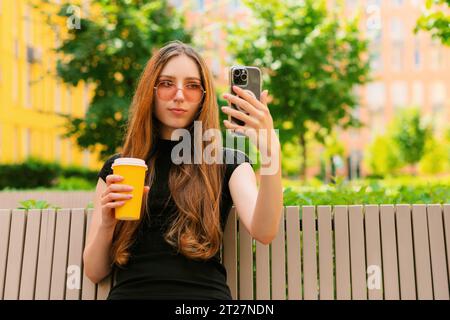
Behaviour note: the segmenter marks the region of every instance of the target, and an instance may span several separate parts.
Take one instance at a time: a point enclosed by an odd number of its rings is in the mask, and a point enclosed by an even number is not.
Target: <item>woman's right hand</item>
[[[106,177],[106,181],[107,187],[101,198],[102,217],[101,226],[107,228],[114,228],[118,221],[115,217],[115,208],[123,206],[127,200],[131,199],[132,195],[126,192],[130,192],[134,189],[132,186],[116,183],[123,180],[122,176],[111,174]],[[150,187],[144,185],[144,194],[148,192]]]

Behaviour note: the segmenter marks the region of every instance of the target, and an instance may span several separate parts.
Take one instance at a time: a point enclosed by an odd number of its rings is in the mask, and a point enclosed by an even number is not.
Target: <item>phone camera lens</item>
[[[241,74],[241,70],[240,69],[236,69],[235,71],[234,69],[234,73],[235,77],[239,77]]]
[[[247,81],[247,74],[242,74],[241,76],[241,80],[245,82]]]

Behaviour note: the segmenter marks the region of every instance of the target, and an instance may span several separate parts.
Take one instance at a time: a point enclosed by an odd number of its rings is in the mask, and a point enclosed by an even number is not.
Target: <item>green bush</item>
[[[7,187],[20,189],[23,188],[50,187],[54,184],[56,179],[61,173],[61,169],[59,165],[55,163],[44,162],[35,158],[28,158],[25,162],[18,164],[4,164],[0,165],[0,189],[3,189]]]
[[[59,177],[57,183],[54,188],[60,190],[91,190],[95,188],[95,183],[92,182],[92,180],[87,180],[83,178],[77,177],[71,177],[67,178],[63,177]]]
[[[19,202],[20,206],[16,209],[23,209],[27,210],[34,209],[45,209],[49,208],[60,209],[60,207],[49,204],[47,201],[43,200],[39,200],[29,199],[30,200],[26,200]]]
[[[365,164],[369,169],[371,173],[374,177],[383,177],[389,175],[395,174],[398,170],[403,164],[401,160],[400,161],[401,156],[398,149],[395,144],[393,140],[388,136],[377,136],[371,144],[369,145],[366,153],[367,155],[364,159]]]
[[[79,178],[83,178],[90,181],[97,181],[97,176],[98,172],[86,168],[74,166],[70,166],[62,168],[62,175],[66,178],[76,177]]]
[[[342,205],[365,204],[437,204],[450,203],[450,181],[445,180],[441,181],[430,181],[418,179],[402,178],[391,180],[368,180],[353,182],[347,182],[338,178],[336,184],[324,185],[320,187],[314,186],[287,186],[284,190],[284,205]]]
[[[5,189],[28,189],[51,188],[60,188],[66,190],[92,189],[95,185],[96,181],[97,171],[93,171],[88,169],[74,166],[67,167],[63,167],[58,163],[45,161],[31,157],[22,163],[14,164],[0,164],[0,190]]]

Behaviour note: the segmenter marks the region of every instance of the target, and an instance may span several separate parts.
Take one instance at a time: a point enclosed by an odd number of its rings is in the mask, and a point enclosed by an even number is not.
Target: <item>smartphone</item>
[[[232,66],[229,73],[230,91],[231,94],[236,95],[236,94],[232,89],[233,86],[237,86],[245,90],[259,100],[260,98],[262,88],[261,77],[261,72],[259,68],[252,66]],[[233,117],[229,115],[228,120],[236,124],[244,126],[245,122],[239,119]],[[235,104],[231,104],[231,108],[232,108],[245,113],[248,114],[248,113]]]

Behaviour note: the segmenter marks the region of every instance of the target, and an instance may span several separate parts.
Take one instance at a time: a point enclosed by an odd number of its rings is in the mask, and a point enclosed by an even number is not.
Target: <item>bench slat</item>
[[[287,250],[287,259],[288,281],[288,300],[302,300],[301,269],[301,259],[300,236],[300,220],[298,207],[290,206],[286,206],[286,228]]]
[[[320,300],[330,300],[334,299],[334,290],[333,267],[333,250],[331,220],[331,206],[318,206],[318,221],[319,243],[319,284]]]
[[[70,209],[62,209],[57,211],[56,216],[56,226],[55,235],[54,252],[51,277],[50,300],[65,300],[66,279],[67,265],[68,249],[70,233]]]
[[[110,274],[97,284],[97,295],[96,299],[99,300],[106,300],[111,289],[112,285],[112,277],[111,272]]]
[[[3,298],[4,292],[5,279],[7,263],[7,257],[9,242],[10,233],[11,215],[11,210],[7,209],[0,209],[0,300],[4,299]]]
[[[68,259],[66,290],[66,300],[79,300],[81,296],[82,261],[82,255],[84,244],[84,240],[85,216],[84,209],[72,209],[70,222],[70,235]]]
[[[366,270],[365,253],[364,225],[363,209],[361,205],[351,205],[349,208],[349,223],[350,245],[351,280],[352,288],[352,299],[357,300],[367,300]]]
[[[38,300],[48,300],[50,296],[51,273],[53,260],[54,242],[56,219],[56,213],[54,209],[44,209],[41,213],[41,221],[39,243],[39,253],[36,278],[35,299]]]
[[[409,205],[397,205],[396,208],[397,233],[399,266],[400,274],[400,292],[402,300],[409,300],[416,299],[416,293],[414,264],[413,249],[411,225],[411,214]]]
[[[316,239],[316,227],[315,206],[303,206],[302,209],[303,233],[303,262],[304,270],[303,274],[304,278],[304,300],[317,300],[318,298],[317,266]]]
[[[395,223],[395,211],[393,205],[380,205],[380,216],[381,232],[382,246],[383,268],[383,276],[384,298],[386,300],[398,300],[400,296],[399,281],[398,274],[397,245]]]
[[[365,208],[365,218],[366,244],[367,248],[366,252],[367,266],[367,275],[368,279],[367,284],[369,300],[383,300],[382,281],[382,272],[381,249],[380,228],[379,205],[367,205]]]
[[[433,299],[432,280],[431,275],[430,254],[429,245],[428,228],[426,206],[424,205],[414,205],[412,209],[413,232],[414,242],[414,251],[417,286],[417,298],[420,300],[426,300]]]
[[[285,225],[284,208],[282,208],[282,212],[279,225],[279,230],[277,235],[270,245],[271,247],[272,261],[271,259],[272,269],[272,300],[286,300],[286,273],[285,268],[286,264],[285,243]]]
[[[28,212],[27,217],[25,242],[22,271],[19,298],[21,300],[30,300],[34,299],[37,264],[38,256],[40,226],[41,212],[37,209],[33,209]]]
[[[350,300],[351,298],[350,264],[350,253],[349,232],[348,211],[348,207],[343,205],[334,206],[334,217],[335,239],[336,263],[336,299],[341,300]]]
[[[450,204],[445,204],[444,207],[444,214],[443,212],[444,220],[444,224],[445,232],[446,240],[445,238],[446,243],[447,255],[447,263],[448,277],[450,280]]]
[[[252,238],[241,220],[239,220],[239,293],[239,299],[252,300],[253,298],[253,259]]]
[[[84,267],[82,273],[83,275],[82,280],[83,278],[82,287],[82,295],[81,299],[84,300],[95,300],[96,296],[96,285],[88,278],[84,272]],[[85,222],[86,221],[85,243],[86,245],[89,230],[92,218],[93,213],[93,209],[89,209],[87,210]]]
[[[445,243],[443,227],[443,223],[442,210],[440,205],[428,205],[428,219],[430,234],[430,243],[431,259],[434,295],[435,300],[449,300],[449,279],[447,273]]]
[[[269,253],[269,245],[265,245],[257,241],[256,242],[256,300],[270,300],[270,267],[269,262],[270,264]]]
[[[13,210],[12,214],[10,238],[9,243],[8,256],[6,272],[4,299],[7,300],[17,300],[19,297],[20,280],[22,264],[25,232],[26,220],[26,215],[24,210]]]
[[[224,246],[223,253],[223,262],[225,267],[227,271],[227,283],[230,289],[231,293],[233,299],[238,299],[237,282],[238,277],[237,272],[237,258],[236,235],[237,237],[236,231],[237,229],[236,210],[233,206],[230,211],[229,216],[225,228],[224,237],[223,241],[227,244],[234,244],[230,245]]]

